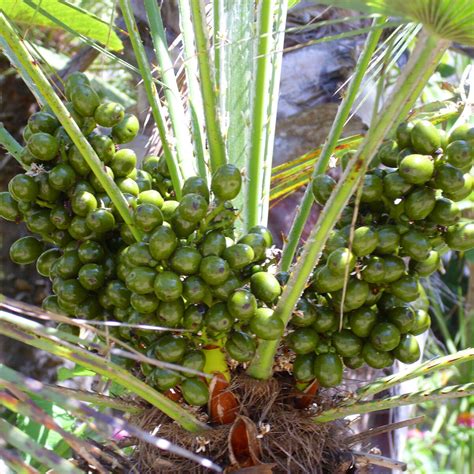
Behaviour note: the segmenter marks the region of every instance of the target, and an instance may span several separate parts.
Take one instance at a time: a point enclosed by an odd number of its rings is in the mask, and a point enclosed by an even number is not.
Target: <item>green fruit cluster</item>
[[[283,334],[283,323],[273,315],[271,306],[281,293],[280,283],[266,270],[270,263],[266,252],[273,244],[270,232],[261,225],[235,241],[233,227],[237,214],[230,201],[239,194],[242,182],[240,171],[234,165],[224,165],[214,173],[210,186],[201,177],[191,177],[183,183],[180,202],[176,200],[164,157],[147,156],[138,170],[135,152],[121,146],[136,137],[139,127],[136,117],[125,113],[121,105],[101,101],[84,74],[75,73],[66,80],[67,108],[104,164],[104,169],[122,191],[132,212],[134,224],[144,237],[137,243],[96,176],[51,112],[45,109],[31,116],[25,129],[25,152],[23,158],[31,170],[10,180],[8,192],[0,193],[0,216],[8,220],[25,223],[31,234],[16,241],[10,249],[11,260],[19,264],[36,264],[37,272],[51,280],[53,294],[44,299],[43,308],[53,312],[90,320],[118,320],[126,324],[111,331],[150,357],[202,371],[205,363],[203,347],[215,343],[224,346],[229,357],[239,362],[248,362],[255,354],[257,338],[276,339]],[[181,373],[152,367],[142,364],[142,373],[152,385],[163,391],[179,385],[186,401],[201,406],[207,398],[207,386],[197,378],[183,377]],[[161,326],[170,330],[158,331],[136,328],[140,325]]]
[[[336,386],[342,381],[343,366],[354,369],[367,364],[375,369],[391,365],[395,359],[408,364],[419,360],[420,350],[415,337],[431,327],[420,277],[427,277],[439,268],[441,254],[448,249],[464,251],[474,247],[474,222],[462,220],[457,202],[468,197],[473,189],[474,180],[470,172],[474,157],[474,128],[463,126],[453,131],[448,137],[428,121],[422,120],[414,123],[403,123],[397,128],[396,139],[385,142],[376,156],[375,165],[365,176],[360,195],[360,207],[353,229],[354,199],[344,210],[337,227],[330,235],[319,265],[315,268],[311,282],[292,319],[293,332],[288,335],[288,343],[297,354],[294,366],[294,375],[298,381],[309,381],[316,377],[323,386]],[[329,175],[319,175],[312,183],[315,200],[324,205],[337,183]],[[351,157],[351,153],[342,158],[343,168]]]

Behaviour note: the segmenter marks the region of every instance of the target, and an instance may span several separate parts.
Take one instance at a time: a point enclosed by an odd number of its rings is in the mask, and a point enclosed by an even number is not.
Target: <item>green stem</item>
[[[314,421],[320,423],[327,422],[343,418],[350,415],[368,413],[409,405],[425,403],[429,401],[440,402],[449,399],[464,397],[468,397],[474,394],[474,383],[468,383],[468,384],[452,386],[401,395],[388,398],[358,403],[354,405],[338,407],[324,411],[323,413],[315,417]]]
[[[320,156],[316,163],[313,171],[312,178],[325,172],[352,108],[357,96],[360,91],[360,87],[368,68],[381,35],[383,29],[379,28],[374,28],[368,35],[362,55],[358,60],[357,65],[344,98],[338,108],[337,114],[334,120],[330,131]],[[286,244],[283,249],[282,258],[280,264],[282,271],[288,271],[292,262],[305,225],[309,217],[313,203],[312,186],[308,184],[291,227]],[[373,26],[380,25],[386,21],[386,17],[380,17],[373,20]]]
[[[200,431],[208,427],[199,421],[191,414],[165,396],[132,375],[123,368],[101,357],[81,348],[73,346],[57,338],[53,341],[40,334],[26,331],[5,322],[0,322],[0,333],[6,336],[76,363],[114,381],[147,401],[177,422],[184,428],[192,432]]]
[[[430,373],[444,369],[452,366],[458,364],[466,363],[474,360],[474,348],[464,350],[446,356],[433,359],[417,366],[413,369],[409,369],[374,381],[359,388],[356,392],[354,397],[348,400],[347,404],[351,404],[368,396],[377,394],[394,386],[415,378],[421,376],[425,376]]]
[[[272,64],[270,66],[271,75],[268,96],[268,108],[266,120],[266,128],[264,152],[262,195],[260,214],[260,223],[267,226],[269,209],[273,154],[280,86],[281,73],[284,45],[285,34],[280,32],[285,30],[288,6],[288,1],[280,1],[276,12],[275,29],[277,33],[273,42],[273,53],[271,57]]]
[[[165,119],[165,115],[153,78],[149,61],[141,39],[130,2],[130,0],[119,0],[120,6],[122,13],[143,81],[144,86],[154,119],[160,136],[161,144],[176,195],[178,201],[181,197],[181,189],[183,181],[183,164],[176,160],[171,150],[167,127]]]
[[[7,131],[2,122],[0,122],[0,143],[13,158],[26,170],[30,169],[22,162],[21,157],[23,150],[23,148],[9,132]]]
[[[188,124],[176,78],[172,61],[169,53],[166,35],[160,12],[159,6],[155,0],[145,0],[144,3],[149,23],[151,36],[154,46],[157,59],[161,70],[159,74],[164,85],[164,93],[168,106],[169,117],[176,141],[176,152],[183,177],[190,177],[193,173],[192,159],[193,157],[193,149]]]
[[[116,207],[124,221],[130,228],[134,236],[137,240],[141,240],[141,232],[135,227],[128,204],[122,193],[113,180],[104,172],[104,164],[98,157],[94,150],[86,139],[68,111],[49,83],[47,79],[36,62],[30,55],[23,43],[18,37],[4,14],[0,12],[0,34],[9,46],[12,52],[23,66],[27,74],[31,78],[53,112],[57,117],[94,174],[97,178]]]
[[[205,6],[202,0],[193,0],[190,4],[193,24],[200,78],[201,93],[203,98],[205,120],[210,153],[211,172],[215,170],[226,163],[226,155],[217,108],[217,102],[215,85],[212,72],[208,49],[209,49],[206,22]]]
[[[260,223],[263,194],[265,155],[266,133],[268,131],[267,116],[270,97],[269,97],[272,66],[272,32],[275,0],[268,0],[260,3],[259,20],[256,75],[254,81],[255,89],[253,97],[253,104],[250,145],[251,149],[248,170],[248,184],[247,199],[244,218],[245,226],[248,229]]]
[[[361,145],[356,155],[349,163],[346,170],[322,211],[317,222],[304,246],[303,251],[278,302],[275,313],[286,325],[299,298],[302,293],[311,274],[318,261],[327,239],[338,219],[343,209],[347,204],[365,170],[365,164],[370,162],[382,141],[392,128],[396,126],[402,118],[402,112],[407,109],[407,104],[413,105],[422,87],[427,82],[450,43],[422,32],[420,37],[407,65],[397,81],[396,85],[380,119],[367,135]],[[248,374],[256,378],[265,379],[271,376],[274,356],[280,341],[266,341],[259,346],[257,353],[248,370]]]
[[[197,56],[195,48],[193,27],[189,3],[187,0],[178,0],[180,29],[183,38],[184,58],[184,64],[186,75],[186,81],[188,88],[188,101],[191,115],[191,119],[194,147],[199,175],[207,181],[207,165],[208,159],[207,152],[204,146],[205,140],[204,125],[205,121],[203,107],[203,103],[198,78],[198,67]]]

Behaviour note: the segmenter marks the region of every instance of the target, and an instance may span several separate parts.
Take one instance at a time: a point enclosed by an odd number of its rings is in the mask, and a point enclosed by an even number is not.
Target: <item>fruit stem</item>
[[[250,144],[250,154],[248,166],[248,183],[244,222],[246,230],[261,223],[261,209],[264,199],[269,199],[269,195],[264,188],[264,182],[265,166],[271,166],[271,157],[274,150],[266,150],[266,138],[268,131],[268,113],[270,97],[270,90],[272,75],[272,61],[274,54],[272,54],[273,38],[272,33],[275,4],[275,0],[267,0],[259,6],[258,42],[257,51],[256,73],[254,81],[255,86],[253,103]]]
[[[218,168],[226,163],[226,154],[217,107],[216,88],[211,70],[207,32],[207,23],[204,3],[200,0],[195,0],[190,2],[192,22],[194,30],[194,40],[196,46],[200,80],[201,92],[203,99],[205,121],[210,152],[210,158],[211,172],[215,172]]]
[[[33,59],[25,47],[23,42],[17,35],[6,16],[3,12],[0,12],[0,33],[5,41],[24,69],[25,73],[29,75],[53,112],[57,117],[85,160],[116,207],[125,223],[129,225],[134,236],[138,242],[141,238],[141,232],[134,225],[130,210],[127,201],[118,187],[113,180],[107,174],[104,170],[104,163],[100,160],[92,147],[84,136],[72,117],[70,113],[56,94],[35,59]]]
[[[409,61],[399,77],[379,119],[369,131],[354,157],[350,160],[344,173],[323,209],[307,241],[275,309],[275,314],[280,317],[286,326],[311,274],[319,259],[327,239],[358,184],[361,177],[365,171],[365,165],[371,161],[383,139],[406,115],[435,69],[450,42],[430,35],[423,29],[421,35],[411,56]],[[247,371],[252,377],[263,379],[269,378],[272,374],[272,363],[280,340],[267,341],[260,345],[254,358]]]
[[[9,132],[7,131],[2,122],[0,122],[0,143],[6,150],[26,171],[30,168],[22,162],[21,157],[23,150],[23,148]]]
[[[358,60],[357,64],[348,88],[338,110],[327,139],[320,156],[316,161],[312,175],[313,178],[320,174],[324,174],[350,113],[355,100],[360,92],[360,86],[363,80],[376,48],[383,29],[379,27],[386,21],[386,17],[378,17],[373,20],[373,28],[367,38],[362,55]],[[309,217],[313,203],[311,180],[307,186],[305,192],[294,219],[289,233],[287,242],[283,249],[282,257],[280,265],[282,271],[288,271],[292,262],[305,225]]]
[[[181,190],[184,174],[183,169],[184,165],[179,160],[180,157],[175,157],[170,147],[171,140],[169,136],[165,119],[165,115],[152,75],[152,70],[138,30],[131,5],[129,0],[120,0],[120,7],[127,29],[135,56],[142,78],[148,100],[159,134],[164,156],[170,173],[173,186],[177,200],[181,200]]]
[[[468,383],[463,385],[448,386],[432,390],[428,390],[381,399],[357,403],[349,406],[342,406],[325,411],[315,417],[314,421],[320,423],[327,422],[343,418],[350,415],[369,413],[403,406],[416,404],[416,405],[430,401],[441,401],[443,400],[470,396],[474,394],[474,383]]]

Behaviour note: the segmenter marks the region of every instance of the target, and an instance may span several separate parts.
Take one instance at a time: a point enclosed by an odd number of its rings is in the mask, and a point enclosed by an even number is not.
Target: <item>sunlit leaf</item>
[[[367,13],[380,14],[395,17],[401,17],[406,20],[421,23],[432,33],[445,39],[474,46],[474,3],[470,0],[413,0],[409,1],[403,0],[322,0],[317,2],[337,7],[347,8]]]
[[[44,26],[50,28],[59,28],[58,24],[34,8],[36,5],[53,17],[57,18],[70,28],[87,37],[95,40],[105,45],[110,49],[116,51],[122,50],[123,46],[121,41],[115,32],[111,30],[110,25],[91,13],[86,11],[63,0],[0,0],[0,9],[4,11],[10,18],[16,22],[31,26]]]

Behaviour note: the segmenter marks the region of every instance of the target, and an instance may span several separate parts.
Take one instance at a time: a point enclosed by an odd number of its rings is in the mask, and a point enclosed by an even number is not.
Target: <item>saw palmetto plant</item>
[[[466,0],[317,2],[358,11],[365,28],[316,40],[320,42],[364,34],[364,44],[325,142],[299,159],[272,167],[287,12],[297,1],[178,1],[179,31],[171,49],[161,5],[154,0],[140,2],[140,19],[131,0],[119,0],[120,27],[66,2],[26,0],[0,3],[0,48],[38,101],[38,109],[26,122],[20,142],[1,126],[0,143],[23,168],[0,195],[0,215],[6,220],[25,223],[28,233],[10,246],[10,260],[21,265],[35,264],[37,272],[51,281],[51,289],[40,310],[4,297],[0,302],[0,334],[72,362],[67,377],[96,377],[98,391],[84,391],[40,383],[5,366],[0,366],[0,402],[6,413],[0,421],[0,455],[15,472],[38,472],[49,468],[59,472],[169,472],[255,468],[268,472],[347,472],[353,465],[370,463],[396,468],[404,464],[351,448],[362,435],[348,436],[351,416],[409,405],[474,395],[473,383],[444,386],[409,394],[374,396],[411,379],[473,360],[472,347],[421,363],[420,336],[430,329],[430,297],[423,280],[439,270],[442,254],[474,249],[474,225],[466,213],[473,186],[474,128],[469,125],[472,92],[466,95],[467,79],[447,102],[417,107],[417,100],[450,46],[474,46],[474,7]],[[148,101],[147,128],[120,101],[98,93],[86,66],[62,76],[48,64],[27,33],[35,26],[59,28],[88,45],[90,51],[134,74]],[[307,185],[282,249],[278,249],[268,228],[270,204]],[[370,79],[376,90],[371,123],[364,134],[342,138],[345,125],[363,100]],[[144,154],[129,144],[141,131],[159,144]],[[390,368],[395,360],[416,366],[372,381],[372,371]],[[399,72],[396,58],[408,50],[408,60]],[[120,52],[124,45],[134,60],[125,60]],[[315,225],[310,224],[315,207],[320,211]],[[414,423],[409,420],[385,431]]]

